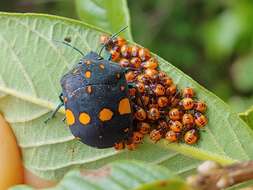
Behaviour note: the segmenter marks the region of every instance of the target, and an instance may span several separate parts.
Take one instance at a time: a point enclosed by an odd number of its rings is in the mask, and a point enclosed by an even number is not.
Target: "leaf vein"
[[[230,131],[231,131],[235,138],[235,140],[239,146],[243,153],[246,157],[249,161],[250,159],[250,157],[249,156],[243,147],[242,144],[234,130],[230,127],[228,127]],[[229,119],[227,120],[231,127],[231,123]],[[230,116],[230,113],[228,113],[227,118]]]
[[[0,36],[2,40],[11,51],[14,56],[14,57],[16,61],[17,62],[14,61],[15,64],[16,62],[19,67],[24,76],[30,87],[33,92],[34,95],[37,96],[37,93],[34,85],[33,84],[33,83],[28,74],[25,68],[19,59],[16,53],[10,45],[4,38],[0,32]]]

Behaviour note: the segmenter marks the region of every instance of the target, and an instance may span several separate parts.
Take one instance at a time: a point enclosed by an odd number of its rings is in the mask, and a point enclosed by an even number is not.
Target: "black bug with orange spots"
[[[68,99],[64,104],[66,111],[66,120],[73,135],[80,138],[82,142],[90,146],[101,148],[111,147],[118,143],[126,138],[129,132],[123,130],[131,126],[133,116],[129,99],[127,83],[125,77],[125,71],[119,65],[104,59],[94,52],[89,52],[75,67],[62,77],[61,84],[63,91],[63,97]],[[78,70],[77,73],[73,74],[74,70]]]
[[[124,148],[125,142],[130,140],[133,136],[132,124],[133,118],[132,108],[129,98],[129,90],[125,75],[126,69],[113,61],[118,60],[120,53],[118,49],[125,45],[125,40],[119,37],[115,41],[113,37],[108,38],[104,36],[100,39],[105,43],[102,47],[99,53],[91,51],[86,55],[78,49],[66,42],[60,42],[79,52],[82,56],[80,62],[78,63],[62,77],[60,81],[62,89],[62,92],[60,96],[61,102],[50,118],[54,117],[57,111],[61,106],[65,106],[65,111],[66,121],[73,135],[82,142],[87,145],[98,148],[114,147],[120,149]],[[117,43],[119,47],[110,50],[111,56],[105,59],[100,55],[104,48],[109,50],[109,46],[112,47],[113,43]],[[135,135],[135,141],[140,141],[142,134],[137,133],[141,135]]]

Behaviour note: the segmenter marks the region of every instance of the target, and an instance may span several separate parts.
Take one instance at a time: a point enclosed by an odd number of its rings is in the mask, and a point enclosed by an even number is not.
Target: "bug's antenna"
[[[113,35],[111,36],[109,40],[111,40],[117,36],[119,34],[128,28],[128,26],[123,27],[120,31],[119,31]]]
[[[84,53],[77,48],[73,46],[66,42],[62,41],[53,40],[54,42],[61,43],[65,45],[70,47],[78,52],[83,56],[85,56]]]
[[[107,42],[108,43],[105,43],[102,47],[99,52],[99,56],[100,56],[103,50],[109,42],[113,40],[118,34],[122,32],[128,28],[128,26],[126,26],[111,36]]]

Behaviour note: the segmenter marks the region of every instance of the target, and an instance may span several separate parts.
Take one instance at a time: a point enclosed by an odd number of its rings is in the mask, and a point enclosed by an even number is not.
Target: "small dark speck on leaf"
[[[64,41],[70,43],[71,41],[71,37],[66,37],[65,36]]]

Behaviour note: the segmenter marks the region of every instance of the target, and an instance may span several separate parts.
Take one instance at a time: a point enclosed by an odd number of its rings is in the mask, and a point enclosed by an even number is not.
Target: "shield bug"
[[[132,121],[133,119],[132,110],[129,99],[128,86],[125,76],[126,69],[108,59],[105,59],[100,55],[103,49],[107,47],[105,43],[99,53],[91,51],[86,55],[76,48],[65,42],[61,42],[64,44],[71,47],[77,51],[82,55],[80,62],[64,75],[62,77],[60,81],[62,89],[62,92],[60,96],[61,103],[53,113],[52,117],[54,117],[57,111],[63,105],[65,108],[66,121],[73,135],[79,139],[83,143],[96,148],[103,148],[112,147],[115,145],[121,145],[122,141],[127,140],[132,132]],[[110,42],[116,35],[114,35],[106,42]],[[124,146],[117,146],[118,150]],[[120,32],[124,30],[124,27]]]

